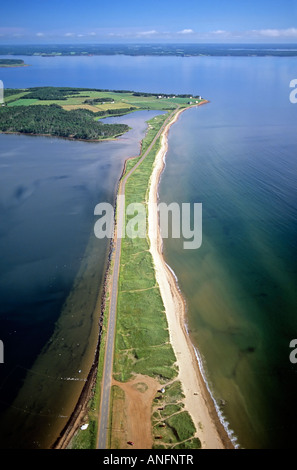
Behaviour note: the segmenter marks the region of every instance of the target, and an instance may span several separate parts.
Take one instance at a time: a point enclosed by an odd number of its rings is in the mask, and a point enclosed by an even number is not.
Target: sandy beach
[[[171,343],[175,353],[179,370],[178,378],[183,385],[185,397],[185,405],[197,428],[197,434],[202,444],[202,448],[209,449],[215,449],[234,448],[226,432],[217,415],[214,404],[201,374],[193,346],[190,340],[185,327],[185,303],[174,276],[165,261],[162,252],[162,239],[160,234],[157,208],[158,198],[158,188],[161,174],[164,167],[164,161],[168,146],[168,133],[171,125],[175,123],[184,109],[177,112],[173,119],[166,126],[161,137],[161,147],[156,156],[150,182],[148,197],[148,232],[150,243],[150,251],[152,255],[155,267],[157,281],[159,285],[166,313]]]
[[[220,421],[213,402],[202,376],[193,346],[188,335],[185,324],[186,316],[185,301],[180,291],[174,274],[166,263],[162,251],[163,244],[159,228],[159,221],[157,208],[160,177],[165,165],[165,158],[168,147],[168,133],[170,128],[178,119],[180,114],[188,108],[178,111],[165,127],[161,135],[161,147],[156,155],[147,195],[148,209],[148,235],[150,243],[150,250],[155,267],[156,276],[166,313],[171,344],[176,355],[179,374],[177,378],[182,384],[185,397],[184,402],[185,408],[191,416],[197,430],[196,435],[200,440],[203,449],[230,449],[234,448],[225,429]],[[113,380],[113,384],[118,386],[124,390],[126,397],[124,408],[126,415],[125,419],[128,435],[139,443],[134,448],[152,448],[152,441],[150,427],[143,427],[143,423],[150,423],[151,403],[160,385],[156,380],[149,377],[142,376],[126,383],[119,383]],[[90,397],[90,386],[88,391],[84,390],[71,418],[59,439],[54,444],[53,448],[66,448],[79,426],[83,423],[86,416],[86,406]],[[139,393],[134,390],[135,383],[141,381],[148,385],[148,396]],[[126,441],[121,434],[122,444],[125,447]]]

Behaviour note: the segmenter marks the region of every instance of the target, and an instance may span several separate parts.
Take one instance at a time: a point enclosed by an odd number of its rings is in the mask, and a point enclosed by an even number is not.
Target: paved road
[[[115,238],[115,244],[114,265],[111,286],[111,293],[109,319],[107,333],[104,368],[102,382],[101,398],[99,418],[99,427],[97,449],[106,449],[106,445],[109,419],[110,397],[111,384],[112,376],[113,360],[114,342],[116,322],[116,314],[119,272],[120,263],[121,245],[122,239],[120,235],[123,226],[125,209],[123,198],[118,198],[117,215],[117,228]],[[156,142],[167,124],[178,110],[178,108],[170,114],[146,151],[137,163],[127,174],[122,181],[119,190],[119,195],[124,195],[126,182],[129,177],[144,160]]]

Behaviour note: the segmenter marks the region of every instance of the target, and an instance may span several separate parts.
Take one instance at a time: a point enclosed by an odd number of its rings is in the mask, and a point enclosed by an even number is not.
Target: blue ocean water
[[[100,202],[114,203],[118,181],[126,158],[137,155],[147,126],[146,121],[159,113],[151,111],[139,111],[124,118],[131,130],[116,141],[97,143],[76,142],[46,137],[35,137],[15,135],[0,135],[0,338],[4,344],[4,361],[0,370],[0,424],[1,446],[41,447],[56,439],[58,429],[64,426],[70,409],[65,410],[65,403],[69,402],[69,396],[78,398],[82,383],[64,382],[64,386],[55,389],[62,376],[69,376],[79,369],[85,379],[93,360],[100,311],[94,316],[95,305],[103,283],[109,246],[107,239],[95,239],[93,229],[95,221],[94,208]],[[63,342],[62,351],[55,349],[46,355],[36,374],[35,362],[57,328],[58,323],[59,336],[55,343]],[[33,376],[36,380],[19,396],[24,381],[30,384]],[[80,328],[79,345],[74,341],[76,324]],[[69,317],[61,326],[60,316],[64,310]],[[36,414],[35,424],[30,424],[26,414],[32,419]],[[49,389],[51,395],[42,397]],[[55,356],[60,358],[55,366]],[[37,415],[43,415],[41,422]],[[72,359],[69,365],[69,355]]]
[[[297,385],[296,366],[289,362],[289,341],[297,336],[296,306],[297,152],[297,106],[290,102],[290,81],[297,77],[297,59],[279,57],[141,57],[112,56],[108,57],[22,57],[31,67],[0,70],[5,87],[23,87],[53,85],[135,90],[139,91],[200,94],[211,102],[203,107],[186,111],[170,131],[168,152],[160,189],[160,200],[183,202],[203,202],[203,240],[201,248],[195,252],[183,250],[179,240],[164,240],[165,258],[175,272],[188,306],[188,325],[193,343],[198,347],[212,393],[217,402],[222,417],[241,447],[294,447],[294,426],[297,416],[295,400]],[[27,189],[20,187],[14,197],[25,198]],[[33,143],[31,153],[38,152],[38,140],[27,138]],[[13,140],[6,152],[14,152],[15,144]],[[58,147],[63,143],[55,141]]]

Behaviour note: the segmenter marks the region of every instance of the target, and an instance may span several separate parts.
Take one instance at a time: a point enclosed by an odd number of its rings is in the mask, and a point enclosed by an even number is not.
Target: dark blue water
[[[146,120],[159,113],[148,111],[141,111],[125,117],[125,121],[133,129],[116,141],[101,143],[72,142],[61,139],[7,135],[0,135],[0,257],[0,337],[4,344],[5,361],[0,370],[0,415],[14,403],[12,410],[19,409],[18,413],[5,419],[16,426],[22,419],[25,407],[29,414],[45,412],[42,408],[46,403],[46,417],[59,416],[65,404],[57,403],[57,393],[64,396],[64,403],[69,401],[69,387],[55,391],[49,376],[70,375],[82,369],[85,378],[88,373],[86,358],[92,363],[99,315],[94,317],[94,309],[103,279],[108,248],[108,240],[96,240],[93,234],[95,204],[102,202],[114,203],[117,184],[125,159],[139,153],[141,140],[146,128]],[[21,395],[17,398],[24,379],[27,384],[36,359],[53,333],[64,307],[70,318],[65,325],[59,327],[60,337],[66,338],[65,326],[69,331],[68,354],[73,357],[69,368],[68,356],[57,350],[49,351],[39,369],[39,383],[32,384],[24,400]],[[41,446],[48,441],[48,435],[41,438],[40,423],[30,433],[24,423],[18,432],[28,436],[23,445],[31,446],[37,435]],[[79,302],[88,318],[80,326],[80,350],[74,342],[75,328],[70,322],[77,314]],[[9,426],[1,420],[1,445],[14,445],[17,435],[9,435]],[[86,266],[80,279],[82,293],[78,294],[65,304],[82,264]],[[41,401],[41,384],[53,392]],[[62,356],[57,366],[53,359],[55,355]],[[79,390],[71,390],[71,395],[78,397]],[[41,425],[45,428],[50,426],[45,418]],[[85,252],[92,242],[93,253]],[[90,337],[89,329],[94,331],[94,338]],[[35,403],[38,396],[41,403]]]
[[[290,81],[297,77],[297,58],[245,57],[197,57],[179,58],[110,56],[106,57],[22,57],[31,67],[1,70],[1,77],[6,87],[58,85],[159,92],[199,94],[211,101],[208,105],[184,113],[177,124],[171,128],[166,170],[163,174],[160,195],[164,201],[203,202],[203,245],[195,254],[183,251],[178,241],[165,241],[166,258],[176,273],[187,302],[189,325],[193,341],[199,348],[211,389],[220,406],[220,412],[243,447],[294,447],[294,425],[297,415],[294,397],[297,391],[296,366],[289,362],[289,341],[296,337],[296,241],[297,171],[296,143],[297,106],[290,103]],[[14,198],[26,201],[26,184],[16,190]],[[38,140],[32,139],[32,153],[38,153]],[[66,173],[57,171],[59,177]]]

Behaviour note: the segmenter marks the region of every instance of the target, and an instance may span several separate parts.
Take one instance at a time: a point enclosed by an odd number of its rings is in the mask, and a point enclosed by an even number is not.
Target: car
[[[127,444],[133,446],[134,444],[134,442],[130,441],[128,441]]]

